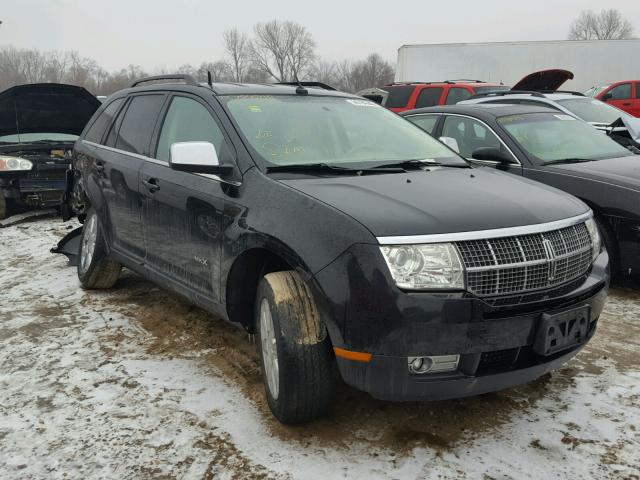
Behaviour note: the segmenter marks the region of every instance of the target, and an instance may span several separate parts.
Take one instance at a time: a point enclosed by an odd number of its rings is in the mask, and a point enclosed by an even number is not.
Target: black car
[[[589,124],[556,110],[527,105],[475,104],[421,109],[405,112],[403,116],[429,133],[457,149],[461,155],[474,163],[492,167],[541,182],[575,195],[591,207],[594,212],[610,257],[612,273],[621,275],[640,273],[640,157],[612,140],[607,135],[592,128]]]
[[[186,75],[171,83],[138,85],[109,96],[76,143],[73,166],[79,170],[86,200],[77,276],[85,288],[111,288],[123,265],[205,309],[258,335],[268,404],[282,422],[304,422],[321,414],[330,402],[337,370],[346,382],[379,398],[394,400],[439,399],[477,394],[527,382],[561,365],[578,352],[593,334],[608,291],[608,261],[588,206],[571,196],[547,186],[489,169],[474,168],[449,149],[397,115],[369,101],[340,92],[300,86],[228,84],[200,85]]]
[[[73,144],[90,118],[101,105],[97,98],[83,88],[71,85],[47,83],[15,86],[0,93],[0,219],[5,218],[18,208],[60,206],[66,186],[66,173],[70,166]]]

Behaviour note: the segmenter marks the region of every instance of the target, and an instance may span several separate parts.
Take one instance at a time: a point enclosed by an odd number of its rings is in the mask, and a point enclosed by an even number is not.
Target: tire
[[[596,223],[598,227],[605,250],[606,249],[609,256],[610,273],[612,278],[619,278],[621,272],[619,251],[616,240],[610,227],[601,217],[596,217]]]
[[[0,220],[2,220],[8,217],[8,208],[7,201],[3,194],[0,191]]]
[[[77,269],[78,277],[83,288],[88,289],[104,289],[111,288],[115,283],[119,276],[121,268],[121,264],[111,259],[108,255],[103,233],[95,210],[90,209],[82,231]]]
[[[335,360],[326,328],[321,319],[309,288],[293,270],[266,274],[259,284],[256,298],[255,319],[258,336],[266,398],[273,414],[281,422],[287,424],[303,423],[321,417],[330,405],[335,386],[333,366]]]

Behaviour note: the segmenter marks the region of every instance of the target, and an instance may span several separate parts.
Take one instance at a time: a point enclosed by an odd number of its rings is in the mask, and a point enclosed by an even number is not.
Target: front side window
[[[106,128],[108,128],[112,121],[114,116],[119,109],[125,98],[117,98],[108,105],[106,107],[93,123],[87,132],[84,138],[89,141],[96,143],[101,143]]]
[[[636,98],[640,99],[640,82],[638,82],[635,84],[636,92]]]
[[[156,158],[168,162],[170,154],[170,148],[173,143],[193,141],[205,141],[213,144],[219,157],[224,157],[228,152],[222,131],[207,108],[199,102],[190,98],[177,96],[173,99],[165,117],[157,147]],[[221,163],[225,162],[220,158]]]
[[[463,157],[472,158],[473,152],[479,148],[490,147],[501,149],[502,144],[496,135],[486,126],[477,120],[465,117],[453,116],[447,116],[445,119],[442,132],[442,137],[450,137],[456,139],[459,147],[460,153]]]
[[[456,156],[447,148],[415,126],[385,108],[365,99],[310,95],[306,96],[292,95],[249,95],[245,96],[219,96],[243,136],[267,166],[322,163],[348,165],[365,168],[392,162],[432,159],[441,163],[465,164],[463,160]]]
[[[413,123],[429,134],[433,134],[433,131],[438,119],[441,116],[432,114],[430,115],[412,115],[405,118]]]
[[[596,160],[633,155],[630,151],[621,146],[602,132],[595,129],[587,123],[565,114],[539,113],[532,113],[500,117],[498,121],[512,138],[538,163],[544,164],[551,162],[565,161]]]
[[[472,96],[471,92],[465,88],[459,87],[454,87],[449,89],[449,91],[447,95],[446,104],[449,105],[455,104],[459,102],[467,99]]]
[[[164,95],[137,95],[132,98],[125,113],[117,135],[116,148],[130,152],[143,155],[148,155],[149,145],[153,129],[164,99]]]
[[[587,122],[595,123],[610,124],[622,117],[628,117],[628,114],[614,107],[599,100],[589,98],[579,97],[563,100],[558,100],[557,102],[579,118]]]
[[[612,88],[608,93],[611,100],[621,100],[630,99],[632,96],[632,87],[631,83],[625,83]]]
[[[441,96],[443,91],[443,87],[428,87],[421,90],[417,99],[415,107],[418,108],[429,107],[439,105]]]

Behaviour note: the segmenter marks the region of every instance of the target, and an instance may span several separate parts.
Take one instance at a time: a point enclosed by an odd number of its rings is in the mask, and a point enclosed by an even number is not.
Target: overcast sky
[[[583,9],[617,8],[634,24],[636,36],[640,36],[640,0],[599,1],[593,0],[538,0],[534,1],[466,0],[436,2],[432,0],[413,1],[357,2],[346,0],[325,0],[321,1],[191,0],[174,1],[156,0],[0,0],[3,6],[0,10],[0,44],[47,50],[77,50],[84,56],[91,57],[109,71],[131,64],[138,64],[149,70],[161,67],[171,68],[187,63],[198,64],[219,59],[222,55],[221,34],[225,30],[234,26],[250,34],[256,22],[275,19],[296,21],[306,26],[317,42],[317,54],[327,59],[359,58],[376,51],[390,61],[395,61],[397,49],[403,44],[564,39],[573,18]]]

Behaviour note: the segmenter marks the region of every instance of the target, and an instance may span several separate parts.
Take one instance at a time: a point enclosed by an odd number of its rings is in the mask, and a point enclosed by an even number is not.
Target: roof
[[[550,108],[526,105],[510,104],[474,104],[472,105],[456,105],[429,107],[402,112],[400,115],[404,116],[423,113],[454,113],[472,116],[480,118],[496,118],[504,116],[513,115],[535,113],[558,113],[558,111]]]

